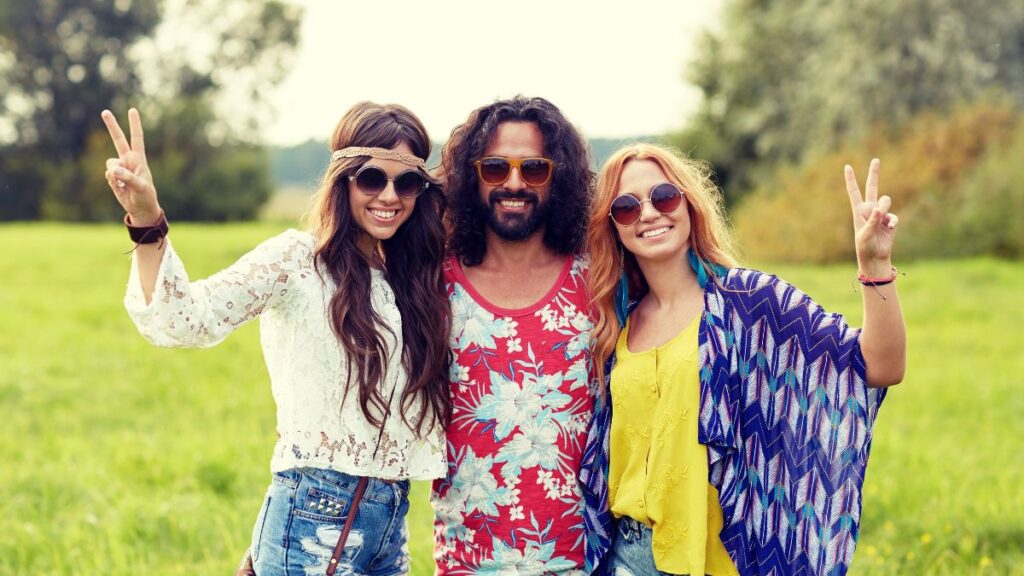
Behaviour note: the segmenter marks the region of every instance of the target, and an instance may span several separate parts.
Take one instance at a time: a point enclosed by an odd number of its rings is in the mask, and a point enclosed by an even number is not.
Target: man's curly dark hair
[[[448,247],[466,267],[481,263],[486,251],[485,231],[488,224],[487,214],[480,214],[478,175],[473,163],[483,155],[489,139],[501,123],[509,121],[534,122],[543,135],[545,155],[555,162],[549,195],[550,211],[543,239],[545,245],[559,254],[581,253],[586,241],[586,229],[595,176],[590,167],[588,148],[581,135],[554,104],[542,98],[517,96],[475,109],[463,124],[455,128],[442,151],[441,172],[449,207],[444,220],[448,235]]]

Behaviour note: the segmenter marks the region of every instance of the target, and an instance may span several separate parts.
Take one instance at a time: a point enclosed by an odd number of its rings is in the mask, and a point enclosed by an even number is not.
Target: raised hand
[[[157,222],[161,213],[156,192],[146,158],[142,124],[138,111],[133,108],[129,110],[130,142],[126,137],[113,114],[108,110],[104,110],[101,115],[114,144],[118,157],[107,159],[105,177],[116,198],[128,214],[132,226],[150,226]]]
[[[870,165],[865,187],[865,193],[863,198],[853,169],[850,165],[845,166],[845,182],[851,205],[854,225],[856,252],[861,271],[868,276],[887,276],[891,270],[891,252],[895,237],[898,220],[897,216],[889,212],[891,205],[891,199],[888,195],[878,196],[878,186],[880,163],[878,159],[873,159]]]

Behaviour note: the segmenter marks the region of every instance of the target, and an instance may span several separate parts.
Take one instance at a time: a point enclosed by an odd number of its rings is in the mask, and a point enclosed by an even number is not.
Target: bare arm
[[[161,212],[151,174],[147,164],[141,120],[137,109],[129,109],[130,142],[126,137],[113,114],[107,109],[101,114],[119,157],[107,159],[105,177],[116,198],[128,214],[129,222],[134,226],[152,226],[158,221]],[[147,304],[151,301],[160,264],[164,256],[165,242],[150,244],[139,244],[134,253],[137,260],[139,276]]]
[[[859,343],[867,366],[867,386],[882,387],[897,384],[904,378],[906,362],[906,330],[895,282],[880,286],[864,286],[862,290],[864,313],[864,324]],[[898,218],[889,211],[891,200],[889,196],[878,197],[879,159],[871,162],[863,199],[852,167],[845,166],[846,187],[850,199],[854,222],[855,242],[859,272],[868,278],[886,278],[892,275],[891,251],[895,237]]]

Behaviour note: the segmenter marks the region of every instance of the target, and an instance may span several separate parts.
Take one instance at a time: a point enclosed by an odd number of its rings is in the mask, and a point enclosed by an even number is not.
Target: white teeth
[[[525,206],[526,202],[521,200],[520,201],[506,200],[501,201],[502,206],[510,208],[519,208]]]
[[[644,238],[649,238],[659,236],[669,231],[670,227],[663,227],[655,229],[646,231],[640,235]]]
[[[384,219],[391,219],[397,214],[397,210],[388,210],[368,209],[371,213],[379,218]]]

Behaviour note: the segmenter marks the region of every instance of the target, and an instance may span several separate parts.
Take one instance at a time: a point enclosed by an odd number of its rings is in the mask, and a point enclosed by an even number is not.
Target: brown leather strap
[[[253,566],[250,549],[246,549],[238,567],[236,570],[235,576],[256,576]]]
[[[326,570],[326,576],[334,576],[336,570],[341,557],[350,531],[358,509],[359,504],[362,498],[368,483],[368,478],[361,476],[355,490],[346,520],[331,559]]]
[[[124,222],[128,230],[131,240],[137,244],[144,244],[162,242],[164,237],[169,233],[169,227],[164,212],[161,211],[159,218],[152,226],[135,226],[131,224],[129,215],[125,214]]]

